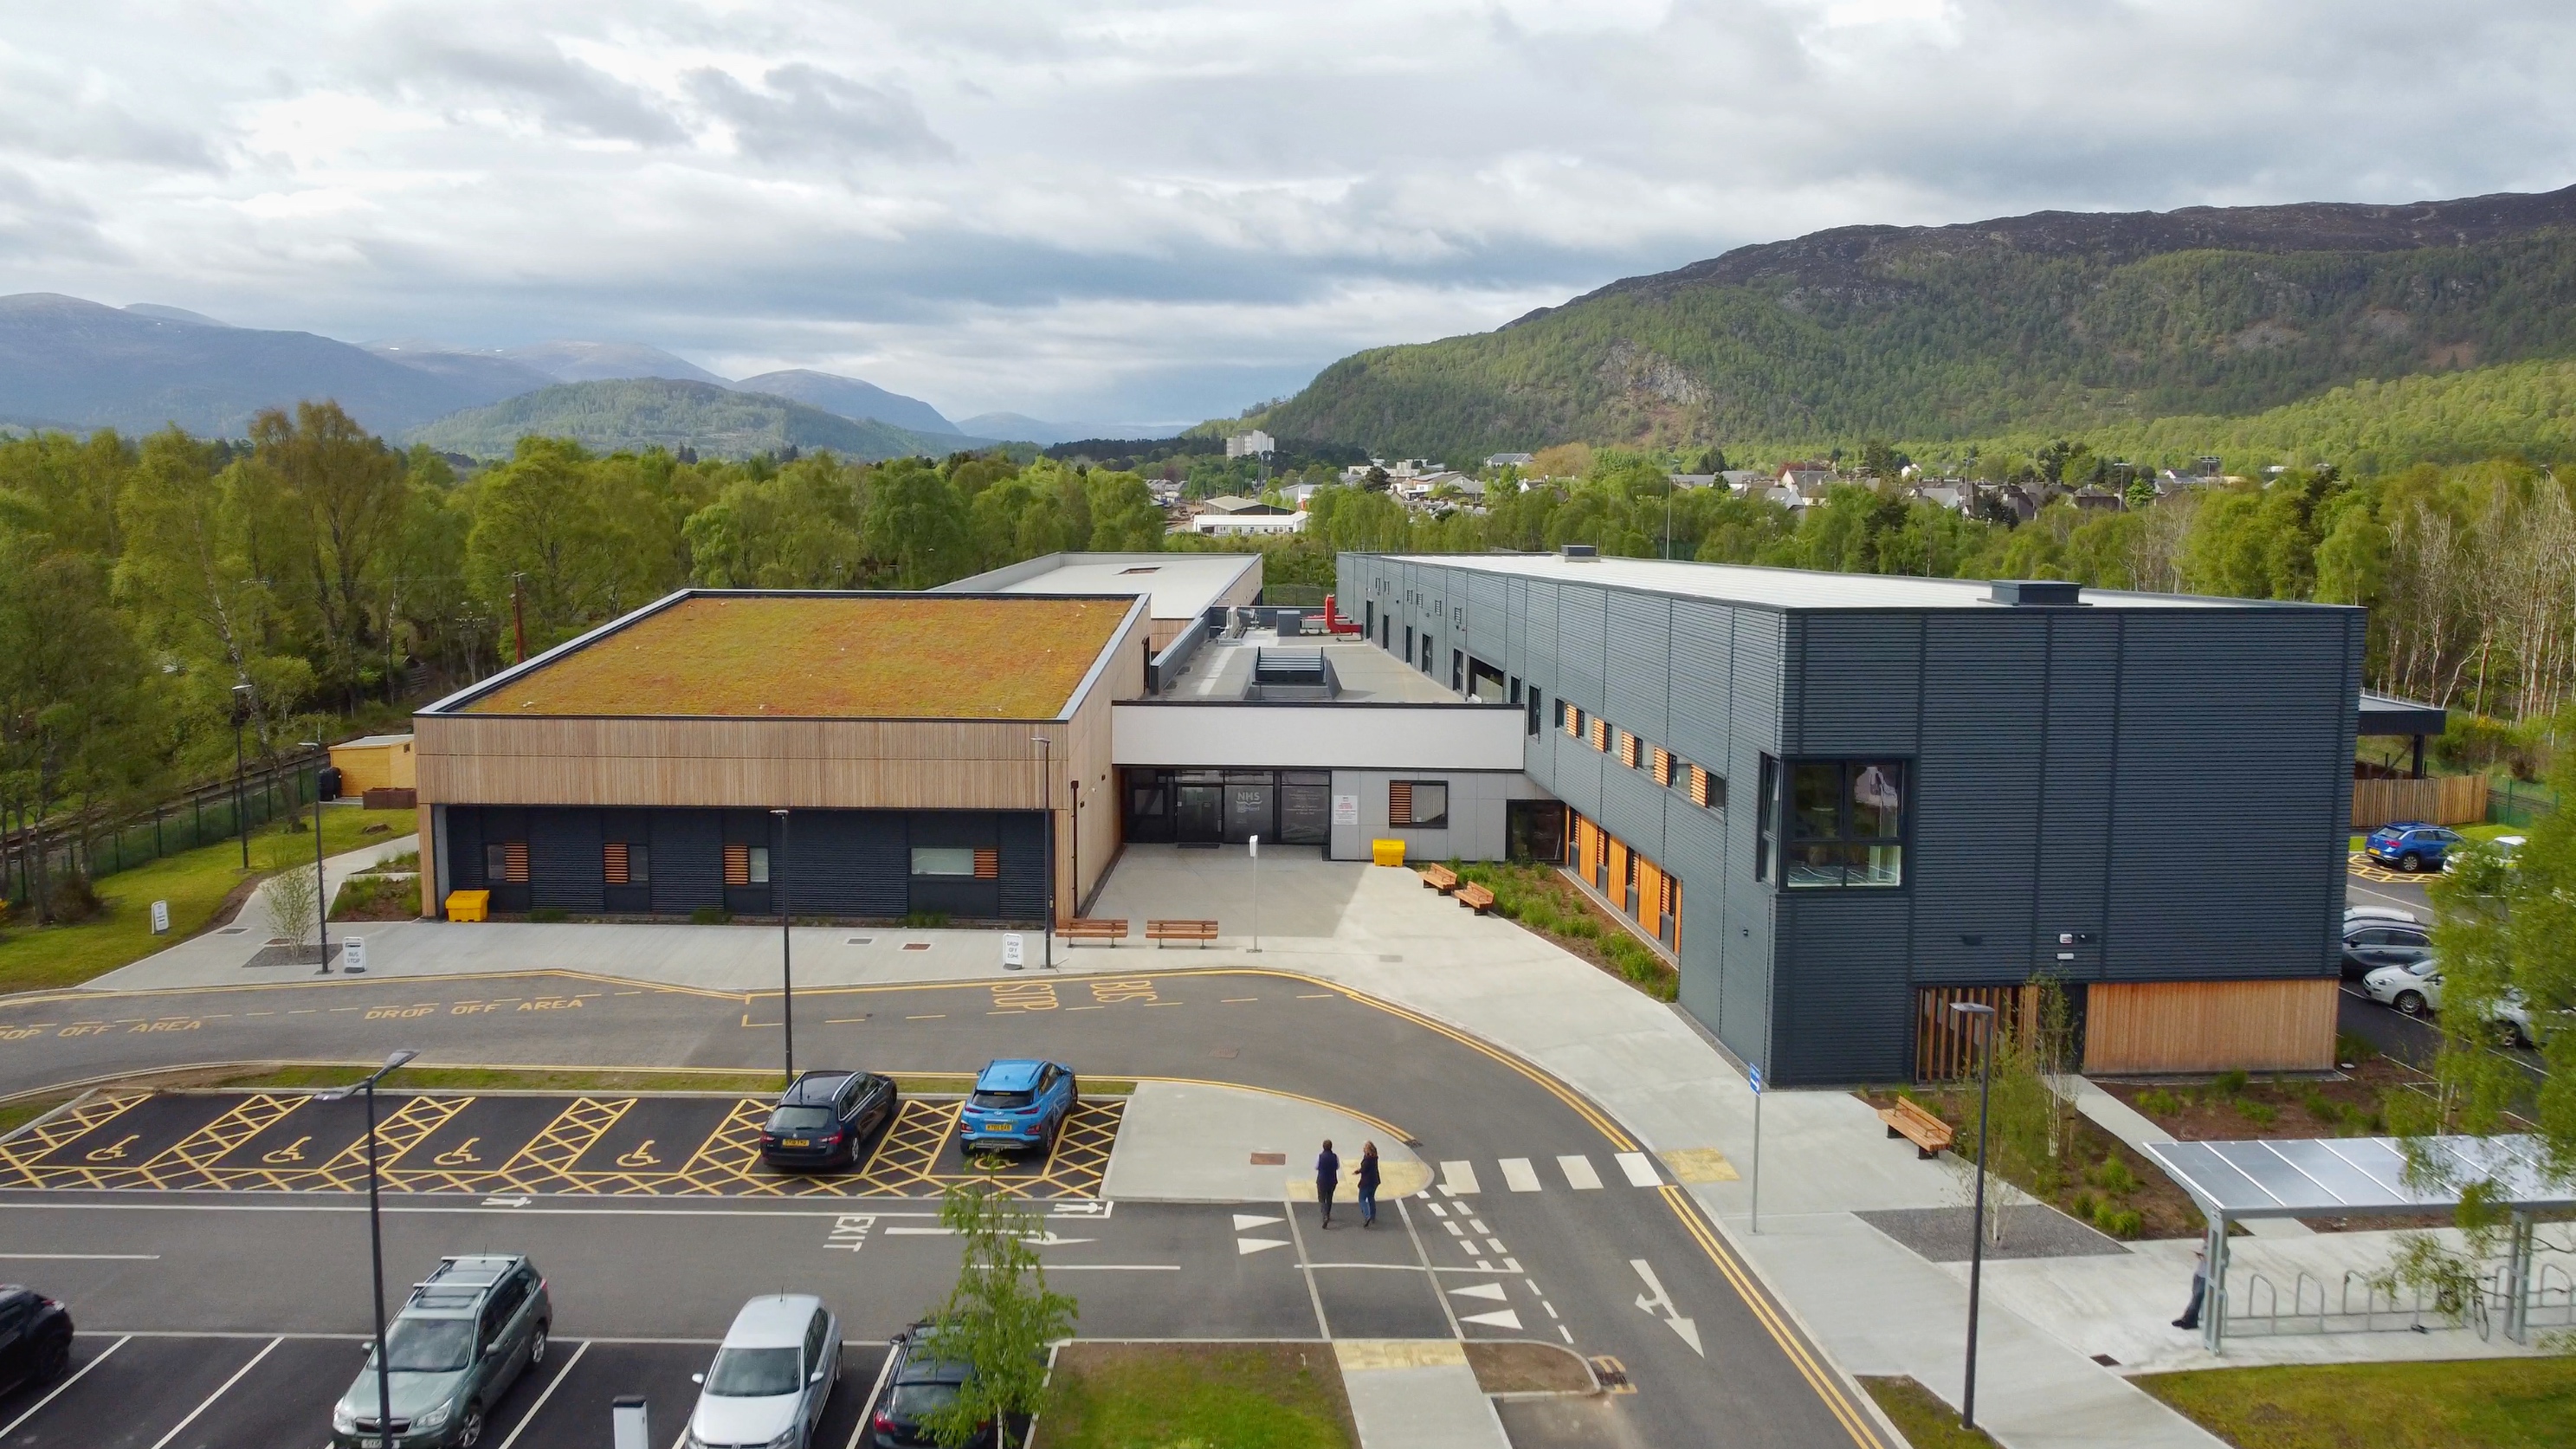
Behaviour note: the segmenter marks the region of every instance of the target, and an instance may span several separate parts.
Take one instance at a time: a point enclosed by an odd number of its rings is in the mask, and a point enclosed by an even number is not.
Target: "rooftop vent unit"
[[[1598,562],[1598,551],[1596,545],[1578,543],[1561,544],[1561,557],[1564,562]]]
[[[1991,580],[1991,602],[2008,606],[2074,606],[2080,603],[2081,584],[2073,582],[2034,580]]]

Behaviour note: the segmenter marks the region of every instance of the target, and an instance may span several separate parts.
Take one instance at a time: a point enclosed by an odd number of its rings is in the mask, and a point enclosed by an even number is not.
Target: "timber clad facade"
[[[1621,560],[1342,556],[1340,597],[1372,605],[1390,637],[1498,669],[1532,708],[1526,771],[1577,817],[1574,866],[1616,903],[1645,886],[1644,867],[1673,881],[1682,1005],[1736,1053],[1784,1084],[1900,1080],[1916,1075],[1920,992],[2019,985],[2043,970],[2064,978],[2086,1011],[2088,1064],[2105,1071],[2199,1070],[2216,1052],[2230,1065],[2330,1066],[2350,771],[2364,626],[2361,610],[2095,592],[2066,605],[1987,602],[1984,584],[1883,580]]]

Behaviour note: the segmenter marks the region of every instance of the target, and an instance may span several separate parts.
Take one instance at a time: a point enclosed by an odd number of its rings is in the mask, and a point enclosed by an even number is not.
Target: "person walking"
[[[2184,1315],[2174,1321],[2172,1326],[2187,1330],[2196,1330],[2199,1326],[2199,1320],[2207,1289],[2207,1250],[2205,1245],[2196,1252],[2190,1300]]]
[[[1375,1198],[1381,1181],[1378,1150],[1373,1141],[1364,1143],[1363,1155],[1358,1166],[1355,1180],[1362,1225],[1364,1229],[1373,1227],[1376,1210]]]
[[[1315,1165],[1317,1197],[1321,1208],[1321,1225],[1323,1229],[1331,1228],[1334,1195],[1338,1185],[1340,1160],[1335,1153],[1330,1139],[1325,1139]]]

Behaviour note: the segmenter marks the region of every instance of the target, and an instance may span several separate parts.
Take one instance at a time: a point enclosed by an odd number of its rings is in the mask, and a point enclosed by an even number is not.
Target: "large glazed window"
[[[1906,765],[1889,759],[1852,761],[1800,761],[1789,765],[1787,814],[1790,827],[1782,878],[1789,888],[1901,886]]]

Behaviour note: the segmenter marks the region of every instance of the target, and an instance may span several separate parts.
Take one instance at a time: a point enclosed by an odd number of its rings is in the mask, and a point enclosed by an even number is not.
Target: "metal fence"
[[[2553,813],[2557,807],[2556,796],[2544,786],[2522,784],[2508,777],[2499,784],[2491,783],[2486,793],[2485,818],[2487,823],[2521,827],[2530,826],[2543,816]]]
[[[240,784],[240,812],[235,814],[235,784],[230,778],[196,787],[170,801],[127,815],[56,816],[40,829],[9,819],[0,833],[0,896],[14,908],[30,904],[37,876],[36,848],[41,834],[45,853],[45,877],[57,881],[76,873],[95,881],[172,854],[234,839],[245,827],[254,829],[310,803],[316,755],[304,754],[246,772]]]

